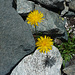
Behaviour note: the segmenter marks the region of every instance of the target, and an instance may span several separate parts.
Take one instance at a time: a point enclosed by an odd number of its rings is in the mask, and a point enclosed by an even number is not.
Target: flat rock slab
[[[46,54],[41,53],[37,50],[32,54],[29,55],[24,58],[18,65],[18,67],[17,65],[13,71],[12,71],[11,75],[61,75],[60,70],[62,63],[62,58],[58,49],[54,46],[53,46],[52,50]]]
[[[17,0],[17,11],[19,14],[23,14],[28,13],[33,10],[34,10],[34,2],[26,0]]]
[[[3,1],[2,5],[0,5],[1,6],[0,11],[0,75],[9,75],[9,73],[11,70],[12,69],[18,64],[23,57],[29,54],[34,51],[35,46],[35,42],[31,32],[27,24],[27,22],[26,24],[23,20],[15,10],[16,9],[12,8],[10,4],[9,4],[10,6],[9,8],[8,5],[9,1],[11,4],[13,2],[10,2],[9,0],[7,1]],[[0,2],[1,4],[1,0]]]

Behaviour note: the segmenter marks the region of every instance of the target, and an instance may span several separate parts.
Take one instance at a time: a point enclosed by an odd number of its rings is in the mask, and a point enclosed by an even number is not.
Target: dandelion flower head
[[[38,10],[34,10],[34,11],[29,13],[27,19],[25,19],[29,22],[26,23],[33,25],[34,25],[34,29],[36,24],[38,27],[38,21],[40,23],[44,20],[43,15],[44,17],[43,13],[40,12],[39,14]]]
[[[54,40],[49,37],[47,37],[46,34],[43,38],[41,35],[41,37],[37,39],[36,46],[39,51],[39,52],[43,53],[42,52],[44,53],[47,52],[45,53],[50,52],[50,50],[52,50],[53,41],[51,40]]]

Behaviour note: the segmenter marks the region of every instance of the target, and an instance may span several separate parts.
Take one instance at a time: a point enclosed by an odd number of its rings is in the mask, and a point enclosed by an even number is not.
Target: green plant
[[[65,64],[68,60],[69,62],[72,57],[74,53],[75,55],[75,37],[71,38],[70,37],[68,32],[68,35],[69,37],[67,42],[64,42],[60,45],[55,44],[55,45],[59,50],[64,61],[63,62],[63,67],[65,67]]]

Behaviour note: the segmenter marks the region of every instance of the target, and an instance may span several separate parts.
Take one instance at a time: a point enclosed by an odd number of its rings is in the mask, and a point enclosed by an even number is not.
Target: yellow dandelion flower
[[[25,19],[29,22],[26,23],[33,25],[34,25],[34,29],[36,24],[38,27],[38,21],[40,23],[44,20],[43,15],[44,17],[43,13],[40,12],[39,14],[38,10],[34,10],[34,11],[29,13],[27,19]]]
[[[36,40],[38,40],[36,43],[36,47],[39,47],[37,48],[39,51],[39,52],[43,53],[41,52],[45,53],[46,51],[46,53],[51,51],[49,50],[52,50],[53,41],[51,40],[54,40],[49,37],[46,37],[46,34],[43,38],[42,36]]]

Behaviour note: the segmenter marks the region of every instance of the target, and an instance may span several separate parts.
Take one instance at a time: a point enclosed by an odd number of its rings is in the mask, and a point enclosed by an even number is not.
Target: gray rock
[[[26,0],[17,0],[17,11],[19,14],[23,14],[28,13],[33,10],[34,10],[34,2]]]
[[[11,0],[4,1],[0,0],[0,3],[3,5],[0,5],[1,6],[0,9],[0,75],[8,75],[6,74],[12,70],[10,69],[13,69],[20,61],[23,57],[29,54],[34,51],[35,46],[35,42],[31,32],[27,24],[27,22],[26,24],[23,20],[15,10],[16,9],[12,8],[12,4]]]
[[[42,12],[44,14],[44,18],[45,18],[43,22],[42,23],[38,23],[39,26],[36,26],[36,32],[34,26],[32,25],[33,26],[29,25],[31,30],[33,34],[36,33],[37,30],[37,33],[43,32],[43,34],[46,34],[54,36],[55,35],[59,35],[57,37],[66,39],[67,41],[68,39],[67,33],[65,29],[65,24],[67,20],[65,19],[64,19],[57,14],[44,8],[40,6],[36,5],[35,8],[37,10],[40,12]]]
[[[0,9],[3,9],[1,8],[7,6],[8,8],[12,7],[12,4],[13,0],[7,0],[9,1],[4,0],[0,0]]]
[[[65,73],[68,75],[75,75],[75,65],[71,65],[71,66],[64,68],[63,71]]]
[[[64,0],[33,0],[31,1],[36,1],[41,4],[43,4],[43,5],[48,7],[49,8],[56,8],[54,7],[61,9],[63,9],[64,5],[63,4]]]
[[[41,53],[37,50],[32,54],[29,55],[24,58],[18,65],[18,67],[17,65],[13,71],[12,71],[11,75],[61,75],[60,69],[62,64],[62,58],[58,49],[54,46],[53,46],[52,50],[46,54]]]
[[[67,11],[69,12],[64,15],[66,16],[75,16],[75,12],[69,11]]]
[[[70,2],[72,0],[65,0],[66,2]]]
[[[71,2],[69,4],[69,8],[74,11],[75,11],[75,0],[71,0]]]
[[[66,4],[66,2],[62,3],[64,4],[64,10],[62,10],[61,15],[62,16],[64,16],[69,10],[69,8]]]

